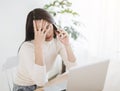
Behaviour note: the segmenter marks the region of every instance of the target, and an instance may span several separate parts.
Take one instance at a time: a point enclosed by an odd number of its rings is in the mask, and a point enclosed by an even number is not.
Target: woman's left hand
[[[56,34],[59,40],[66,46],[70,45],[69,44],[69,38],[68,33],[64,30],[57,30]]]

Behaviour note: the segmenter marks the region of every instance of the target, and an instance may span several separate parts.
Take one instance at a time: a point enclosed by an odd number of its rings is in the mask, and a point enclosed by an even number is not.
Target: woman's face
[[[45,20],[42,20],[42,30],[44,27],[46,23],[47,25],[46,29],[48,29],[49,26],[50,29],[47,33],[45,39],[45,41],[51,41],[53,38],[54,34],[53,25],[51,24],[50,26],[50,23]],[[40,26],[41,20],[36,20],[36,23],[37,29],[40,29]]]

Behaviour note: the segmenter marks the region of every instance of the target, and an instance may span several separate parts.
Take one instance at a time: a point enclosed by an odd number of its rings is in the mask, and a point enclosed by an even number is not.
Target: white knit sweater
[[[33,42],[35,40],[24,42],[21,47],[18,55],[19,59],[19,64],[18,66],[16,75],[14,83],[20,85],[24,86],[28,86],[36,84],[39,86],[41,86],[45,84],[48,80],[48,76],[47,74],[51,69],[55,61],[56,57],[60,54],[60,55],[64,62],[67,68],[68,69],[77,64],[75,63],[77,62],[73,63],[69,62],[68,58],[67,60],[67,54],[64,46],[58,39],[54,39],[49,42],[44,42],[43,47],[43,51],[45,66],[40,66],[36,64],[35,63],[34,45]]]

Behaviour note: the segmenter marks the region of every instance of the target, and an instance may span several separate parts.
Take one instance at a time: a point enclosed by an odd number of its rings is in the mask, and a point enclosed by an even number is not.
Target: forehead
[[[37,19],[39,20],[34,20],[37,22],[41,22],[41,21],[45,23],[46,22],[50,24],[52,24],[47,21],[43,19],[41,20]]]
[[[40,25],[38,24],[42,22],[40,21],[42,21],[43,26],[46,22],[48,26],[49,25],[51,24],[52,25],[51,28],[53,28],[53,24],[48,22],[48,21],[42,19],[42,20],[38,20],[40,19],[36,20],[35,20],[38,25]]]

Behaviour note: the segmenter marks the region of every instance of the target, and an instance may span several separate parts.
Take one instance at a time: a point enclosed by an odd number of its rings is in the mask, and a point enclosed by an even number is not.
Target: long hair
[[[26,29],[25,38],[25,39],[20,46],[18,50],[19,53],[20,48],[25,41],[29,41],[34,40],[34,31],[33,24],[33,20],[39,20],[43,19],[52,24],[53,26],[54,34],[54,38],[56,38],[56,36],[55,32],[57,29],[56,25],[55,27],[55,22],[51,15],[48,13],[49,12],[45,10],[40,8],[37,8],[33,10],[28,13],[26,21],[26,26],[25,31]]]
[[[37,8],[33,10],[28,14],[26,22],[26,32],[25,41],[29,41],[34,39],[34,31],[33,24],[33,20],[39,20],[43,19],[52,24],[53,26],[54,31],[58,29],[56,28],[55,23],[55,22],[51,15],[45,10],[40,8]],[[54,33],[54,39],[56,37],[55,32]]]

